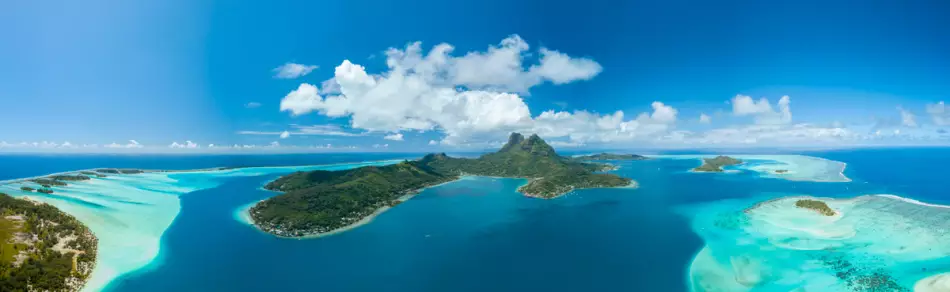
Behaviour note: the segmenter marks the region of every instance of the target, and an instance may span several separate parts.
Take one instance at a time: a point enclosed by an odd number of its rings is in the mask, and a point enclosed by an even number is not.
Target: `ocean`
[[[142,241],[157,240],[154,257],[144,257],[134,265],[112,265],[118,268],[95,288],[107,291],[613,291],[690,291],[694,281],[690,273],[693,260],[710,240],[695,219],[720,202],[752,202],[789,195],[847,198],[865,194],[891,194],[937,204],[950,202],[941,168],[950,161],[950,148],[897,148],[809,152],[803,154],[846,163],[844,174],[850,182],[820,182],[775,178],[747,169],[715,174],[687,172],[700,163],[697,159],[662,159],[612,162],[621,167],[613,173],[638,180],[639,189],[583,189],[555,199],[546,200],[523,197],[515,191],[525,180],[475,177],[427,189],[414,198],[381,214],[368,224],[340,234],[305,240],[278,238],[261,232],[241,220],[238,212],[247,205],[277,194],[260,189],[266,182],[301,168],[290,167],[232,171],[226,174],[183,173],[151,178],[134,188],[151,192],[134,198],[147,206],[172,206],[175,200],[149,201],[148,196],[176,196],[178,207],[174,212],[154,213],[169,222],[152,226],[158,234],[142,235]],[[316,154],[308,155],[174,156],[34,155],[0,156],[0,180],[42,175],[54,172],[102,167],[162,169],[191,169],[227,166],[281,166],[334,164],[333,169],[355,167],[344,163],[421,157],[421,154]],[[84,213],[60,196],[43,199],[67,211],[78,212],[81,220],[98,212],[115,212],[120,220],[162,221],[151,219],[152,213],[137,211],[77,191],[76,197],[96,202],[105,207]],[[129,185],[128,181],[115,178],[104,182]],[[122,197],[120,192],[108,196]]]

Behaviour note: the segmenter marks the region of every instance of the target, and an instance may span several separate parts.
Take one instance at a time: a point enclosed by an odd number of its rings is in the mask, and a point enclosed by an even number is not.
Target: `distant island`
[[[578,156],[572,157],[576,160],[582,161],[603,160],[647,160],[651,158],[645,156],[633,154],[625,154],[603,153],[598,153],[600,154],[595,154]]]
[[[96,264],[97,246],[97,239],[88,228],[75,218],[47,204],[29,200],[14,198],[6,194],[0,193],[0,291],[77,291],[81,290]]]
[[[693,169],[693,171],[698,172],[723,172],[722,167],[727,166],[733,165],[737,165],[742,163],[742,161],[728,156],[723,156],[721,155],[714,158],[703,158],[703,164],[700,166]]]
[[[267,184],[266,189],[285,193],[257,203],[248,212],[254,224],[262,230],[279,236],[298,237],[322,234],[350,226],[406,199],[423,188],[452,181],[466,175],[526,178],[530,181],[517,190],[527,196],[541,198],[553,198],[576,189],[610,187],[636,186],[631,179],[610,174],[594,173],[611,166],[602,164],[583,162],[558,155],[552,147],[535,134],[526,139],[521,134],[513,133],[506,144],[498,151],[475,159],[450,157],[443,153],[426,155],[422,159],[385,166],[369,166],[339,171],[320,170],[295,173],[281,177]]]
[[[135,169],[97,169],[94,171],[98,173],[113,174],[135,174],[147,172],[145,170]]]
[[[814,210],[823,215],[828,216],[833,216],[837,213],[833,209],[828,206],[825,202],[817,200],[806,199],[803,199],[796,201],[795,206],[800,208],[804,208]]]

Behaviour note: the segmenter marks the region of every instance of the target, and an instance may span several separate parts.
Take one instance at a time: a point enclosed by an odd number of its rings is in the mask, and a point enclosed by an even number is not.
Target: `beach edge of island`
[[[353,223],[326,232],[296,236],[284,236],[265,231],[255,222],[250,214],[250,209],[269,198],[267,198],[243,205],[235,211],[234,218],[238,221],[247,225],[251,225],[255,230],[278,238],[285,239],[301,240],[322,238],[343,233],[371,223],[377,217],[396,206],[385,206],[378,208],[373,212],[365,217]],[[525,183],[517,188],[516,192],[527,198],[548,200],[559,198],[578,190],[597,189],[637,189],[641,185],[635,180],[631,179],[631,182],[626,185],[613,187],[600,187],[576,189],[571,190],[552,197],[533,196],[519,191],[521,187],[530,182],[530,178],[468,175],[460,175],[457,179],[413,190],[410,193],[397,198],[398,201],[405,202],[420,194],[425,190],[473,178],[511,179],[516,180],[525,180]],[[264,189],[264,190],[277,193],[278,196],[283,193],[279,192]]]
[[[82,172],[95,172],[102,169],[117,169],[142,171],[137,173],[130,173],[106,174],[110,176],[132,176],[144,174],[194,174],[223,172],[246,169],[267,168],[280,168],[295,171],[294,169],[317,167],[328,167],[346,165],[359,165],[379,163],[396,163],[410,158],[399,158],[395,159],[384,159],[348,162],[339,162],[323,164],[312,164],[268,166],[224,167],[211,167],[191,169],[178,169],[172,170],[154,169],[132,168],[98,167],[55,172],[33,176],[0,180],[0,186],[5,186],[19,184],[35,179],[45,178],[60,175],[82,174]],[[152,268],[161,255],[161,240],[168,228],[166,227],[159,236],[159,249],[151,259],[137,268],[127,271],[116,273],[109,279],[102,279],[96,288],[90,287],[88,279],[78,291],[99,291],[112,285],[115,280],[132,273]],[[75,215],[66,210],[45,202],[34,194],[24,194],[22,190],[18,191],[11,188],[12,192],[8,194],[16,199],[35,201],[52,206],[58,210],[75,218],[84,226],[91,229],[89,222],[84,222]],[[102,267],[98,256],[94,264],[93,273]],[[101,242],[97,242],[96,248],[101,250]],[[179,215],[177,212],[171,222],[175,221]],[[100,238],[93,231],[93,236]]]
[[[273,197],[263,199],[243,205],[235,211],[234,218],[240,222],[249,225],[259,232],[273,236],[278,238],[299,240],[314,239],[326,237],[349,231],[370,223],[378,216],[395,206],[384,206],[376,209],[372,213],[357,221],[344,226],[326,232],[311,234],[300,236],[284,236],[265,231],[256,223],[250,213],[250,209],[262,202]],[[418,195],[423,191],[427,189],[441,186],[459,181],[467,177],[474,177],[472,176],[461,176],[457,179],[414,190],[407,194],[395,199],[400,202],[405,202]],[[284,193],[260,188],[263,190],[276,193],[275,197]]]

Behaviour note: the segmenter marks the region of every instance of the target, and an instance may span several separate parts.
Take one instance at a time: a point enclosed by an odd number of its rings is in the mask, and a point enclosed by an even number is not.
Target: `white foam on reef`
[[[52,187],[54,194],[21,191],[20,186],[40,187],[34,183],[22,180],[12,180],[0,182],[0,191],[16,197],[25,197],[50,204],[75,217],[88,227],[98,239],[97,265],[82,291],[99,291],[119,276],[147,266],[159,255],[161,243],[161,236],[174,220],[180,210],[179,196],[195,191],[217,187],[221,182],[220,178],[239,176],[253,176],[314,170],[338,170],[364,166],[393,164],[400,160],[380,161],[342,164],[284,167],[261,167],[179,172],[150,172],[138,174],[108,174],[103,178],[93,178],[89,180],[69,182],[66,187]],[[235,218],[250,225],[249,218]]]
[[[758,172],[760,176],[797,181],[830,182],[847,182],[852,181],[843,174],[846,167],[846,163],[812,156],[796,155],[726,155],[744,161],[745,163],[727,168],[734,168]],[[705,158],[713,158],[719,155],[648,155],[648,157],[662,159],[692,159],[701,160]],[[781,169],[785,173],[778,173]]]
[[[926,203],[916,200],[908,198],[901,197],[893,195],[885,194],[879,194],[878,196],[884,197],[888,198],[902,201],[907,203],[919,205],[924,206],[939,208],[946,208],[950,209],[950,206],[946,205],[942,205]]]
[[[681,213],[692,217],[692,228],[706,241],[706,246],[695,257],[690,267],[690,280],[693,291],[750,291],[754,285],[756,291],[791,291],[802,286],[807,291],[850,291],[849,285],[861,282],[862,277],[877,277],[877,272],[886,275],[886,280],[917,291],[950,291],[950,244],[950,210],[945,206],[933,205],[891,195],[868,195],[850,199],[810,198],[823,201],[837,213],[833,216],[826,216],[815,211],[795,206],[795,202],[804,197],[785,197],[757,203],[739,200],[714,202],[690,208]]]

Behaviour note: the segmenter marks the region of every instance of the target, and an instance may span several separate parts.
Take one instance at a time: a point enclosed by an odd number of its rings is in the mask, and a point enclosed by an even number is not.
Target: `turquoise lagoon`
[[[940,189],[942,178],[925,165],[950,153],[947,149],[915,150],[892,149],[811,153],[807,155],[736,155],[749,163],[728,168],[729,173],[690,173],[705,155],[656,156],[655,160],[620,162],[617,174],[639,180],[639,189],[596,189],[576,191],[551,201],[524,197],[515,191],[525,180],[473,177],[428,189],[363,226],[332,236],[305,240],[276,238],[251,227],[243,211],[257,201],[276,195],[259,187],[282,174],[298,170],[347,168],[393,161],[292,167],[263,167],[208,171],[116,175],[55,189],[54,195],[19,192],[18,182],[1,185],[0,191],[50,203],[86,222],[100,239],[100,258],[86,291],[492,291],[890,291],[861,289],[868,283],[882,283],[910,291],[947,291],[950,247],[946,238],[950,209],[937,204],[949,203]],[[839,214],[828,217],[793,206],[796,196],[823,197]],[[117,160],[110,166],[148,168],[149,163],[131,164]],[[68,166],[71,157],[57,158]],[[902,166],[909,171],[890,171]],[[196,164],[195,168],[217,166]]]
[[[17,179],[1,182],[0,191],[14,196],[25,197],[51,204],[79,219],[90,228],[99,240],[97,264],[85,288],[88,292],[101,290],[112,280],[119,276],[147,266],[159,253],[161,236],[180,212],[179,196],[196,191],[217,187],[224,177],[249,177],[312,170],[338,170],[371,165],[382,165],[394,163],[400,160],[309,166],[236,168],[232,169],[174,172],[153,172],[138,174],[108,174],[102,178],[96,178],[86,181],[71,182],[65,187],[53,187],[53,194],[20,191],[21,186],[39,187],[34,183]]]

